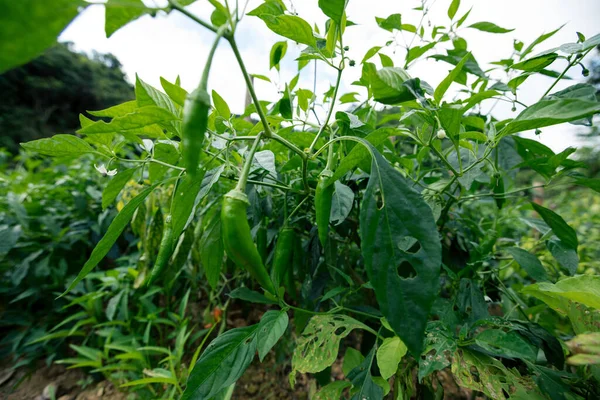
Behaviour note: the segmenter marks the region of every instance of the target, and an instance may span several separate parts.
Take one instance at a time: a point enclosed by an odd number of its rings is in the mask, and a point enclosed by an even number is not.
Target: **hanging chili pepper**
[[[322,246],[325,247],[328,235],[329,223],[330,216],[332,205],[332,201],[334,189],[334,185],[331,184],[327,185],[327,182],[333,174],[331,170],[326,169],[320,174],[315,195],[315,209],[319,240],[320,240]]]
[[[163,234],[156,259],[156,260],[147,283],[149,285],[156,281],[156,280],[162,273],[167,265],[172,253],[173,249],[173,233],[171,219],[172,219],[170,213],[165,219]]]
[[[293,267],[293,257],[292,259],[295,235],[293,228],[284,227],[280,232],[278,237],[273,260],[272,271],[271,277],[276,287],[279,287],[284,281],[287,271]]]

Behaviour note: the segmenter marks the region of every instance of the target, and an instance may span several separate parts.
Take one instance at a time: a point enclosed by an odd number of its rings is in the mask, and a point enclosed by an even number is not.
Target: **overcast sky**
[[[198,83],[214,34],[177,12],[155,17],[145,16],[123,28],[107,40],[104,31],[104,7],[99,5],[89,6],[63,33],[59,40],[74,42],[78,50],[89,52],[93,50],[113,53],[121,62],[129,80],[134,83],[136,73],[145,81],[157,87],[161,76],[173,82],[179,74],[184,88],[192,90]],[[487,63],[511,56],[513,39],[521,40],[527,45],[543,32],[549,32],[566,23],[561,31],[538,47],[534,53],[568,42],[576,42],[576,30],[590,37],[600,32],[600,0],[463,0],[457,17],[474,7],[464,26],[481,21],[488,21],[515,31],[505,34],[491,34],[472,29],[461,29],[460,33],[484,70],[488,67]],[[357,67],[345,69],[340,93],[357,91],[364,100],[365,91],[350,84],[360,76],[360,60],[369,48],[376,45],[384,46],[394,35],[377,27],[374,16],[385,17],[393,13],[402,13],[402,23],[418,25],[421,14],[411,9],[420,5],[418,0],[348,0],[347,17],[359,25],[347,28],[343,44],[350,46],[348,56],[357,61]],[[239,26],[236,38],[249,73],[268,75],[274,83],[256,81],[259,99],[278,100],[278,90],[296,74],[296,57],[301,47],[290,43],[279,74],[275,69],[269,72],[269,54],[272,44],[283,39],[268,30],[262,21],[255,17],[245,17]],[[212,66],[209,87],[217,91],[229,104],[234,113],[244,110],[245,85],[237,64],[227,43],[223,42],[218,49]],[[434,87],[445,77],[451,68],[449,64],[426,59],[411,65],[409,73],[426,81]],[[540,139],[556,151],[575,144],[577,127],[563,126],[543,129]],[[532,77],[522,85],[519,100],[527,104],[536,102],[551,83],[550,77]],[[322,27],[326,19],[318,7],[317,0],[296,0],[291,3],[300,16],[312,24],[316,23]],[[429,0],[431,11],[425,24],[448,26],[447,10],[450,0]],[[335,71],[320,62],[317,92],[319,96],[335,82]],[[213,8],[207,1],[200,0],[187,9],[207,21]],[[381,51],[393,59],[396,66],[404,65],[405,49],[392,45]],[[313,64],[304,68],[298,87],[313,89]],[[500,119],[517,116],[510,109],[512,104],[500,102],[494,109],[494,115]],[[398,44],[410,43],[413,35],[406,32],[396,35]],[[248,11],[261,4],[263,0],[249,0]],[[572,78],[581,79],[581,68],[574,68],[571,73]],[[565,64],[556,63],[551,68],[562,71]],[[560,83],[557,89],[572,85],[573,81]],[[155,4],[164,4],[164,0],[154,0]],[[291,8],[290,0],[283,0]],[[442,46],[437,52],[445,53]]]

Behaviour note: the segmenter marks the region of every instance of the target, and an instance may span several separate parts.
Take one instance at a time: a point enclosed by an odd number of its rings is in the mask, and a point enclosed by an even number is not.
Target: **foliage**
[[[392,393],[395,398],[408,398],[417,390],[440,397],[439,371],[446,369],[460,386],[492,397],[579,398],[600,396],[599,375],[594,358],[576,357],[577,368],[565,364],[564,339],[598,331],[600,299],[595,261],[597,248],[584,234],[594,230],[583,221],[575,226],[562,210],[540,197],[537,190],[580,186],[582,193],[598,192],[599,181],[584,174],[586,164],[570,158],[576,149],[569,148],[559,153],[518,133],[564,123],[591,124],[600,107],[594,87],[579,83],[557,92],[556,83],[600,43],[600,35],[588,38],[578,33],[576,41],[537,54],[538,47],[557,31],[544,34],[527,46],[515,40],[513,53],[490,66],[506,78],[494,81],[469,50],[460,29],[475,29],[488,34],[504,34],[512,30],[486,21],[471,21],[457,0],[450,2],[447,22],[427,28],[422,23],[430,10],[424,6],[420,25],[407,24],[398,13],[375,20],[379,27],[393,34],[404,31],[414,36],[401,68],[385,53],[395,40],[374,46],[361,60],[362,77],[352,84],[361,92],[339,94],[342,71],[353,64],[343,40],[346,29],[359,29],[345,16],[346,1],[319,2],[328,24],[314,27],[278,0],[268,0],[246,14],[284,38],[303,45],[298,61],[298,75],[309,62],[327,66],[337,73],[336,84],[322,96],[298,85],[297,77],[287,83],[276,102],[259,101],[235,40],[235,33],[242,16],[226,2],[210,1],[215,8],[208,23],[172,0],[165,9],[148,9],[136,2],[119,8],[107,2],[107,33],[146,13],[180,12],[217,34],[199,88],[189,95],[178,83],[161,79],[163,92],[137,78],[134,100],[81,117],[79,136],[58,136],[22,144],[27,151],[55,157],[89,157],[107,163],[96,169],[112,178],[102,192],[102,205],[109,210],[116,201],[118,213],[101,231],[103,235],[74,280],[61,282],[66,290],[59,299],[84,310],[68,317],[59,325],[72,327],[63,336],[80,335],[84,342],[70,346],[78,356],[60,362],[91,369],[146,395],[204,399],[228,393],[258,353],[260,362],[282,337],[290,337],[290,320],[298,333],[291,361],[290,383],[294,385],[296,373],[318,373],[322,387],[316,398],[380,399]],[[197,330],[186,309],[204,291],[208,296],[207,310],[229,308],[230,298],[273,306],[257,323],[220,332],[202,352],[204,341],[212,331]],[[241,115],[233,115],[223,96],[206,91],[211,60],[220,38],[228,42],[244,76],[253,104]],[[432,59],[448,63],[449,73],[436,87],[413,76],[415,60]],[[327,370],[338,357],[339,345],[353,331],[360,332],[363,352],[347,350],[343,360],[345,381],[331,383]],[[519,86],[533,73],[550,77],[548,88],[537,103],[525,105],[518,100]],[[269,272],[282,231],[293,229],[297,238],[287,254],[288,270]],[[515,118],[498,121],[482,103],[503,100],[523,108]],[[112,269],[95,270],[120,239],[132,235],[126,254]],[[286,54],[289,41],[271,51],[270,65],[275,68]],[[51,331],[31,343],[55,343],[56,334]],[[311,116],[318,105],[328,111],[315,125]],[[353,103],[346,111],[333,112],[337,101]],[[567,64],[564,73],[553,70],[560,61]],[[214,311],[211,330],[221,315]]]

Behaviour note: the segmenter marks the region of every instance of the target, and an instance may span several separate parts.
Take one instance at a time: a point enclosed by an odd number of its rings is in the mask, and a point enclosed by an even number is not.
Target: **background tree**
[[[74,51],[72,43],[61,43],[45,52],[44,54],[25,65],[10,70],[0,76],[0,133],[0,145],[15,153],[18,149],[18,143],[49,136],[58,133],[73,133],[79,126],[78,114],[88,110],[106,108],[133,98],[133,88],[126,80],[121,64],[113,54],[103,54],[95,52],[90,56]]]

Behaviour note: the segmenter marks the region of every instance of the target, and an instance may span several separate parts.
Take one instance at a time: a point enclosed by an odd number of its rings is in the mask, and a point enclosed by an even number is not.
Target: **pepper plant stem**
[[[243,192],[245,192],[246,185],[251,166],[253,161],[254,155],[256,152],[262,136],[262,132],[257,135],[255,140],[252,145],[251,149],[248,151],[246,159],[242,170],[240,174],[238,182],[236,186],[236,190]]]
[[[180,12],[196,22],[206,28],[216,33],[217,32],[217,28],[210,24],[200,19],[193,14],[188,11],[174,0],[169,0],[170,7]]]
[[[312,152],[319,138],[323,132],[327,127],[330,119],[333,112],[337,95],[341,81],[341,77],[343,69],[343,67],[338,69],[337,79],[331,103],[331,106],[325,119],[320,129],[316,135],[314,139],[309,148],[309,153],[313,153]]]

